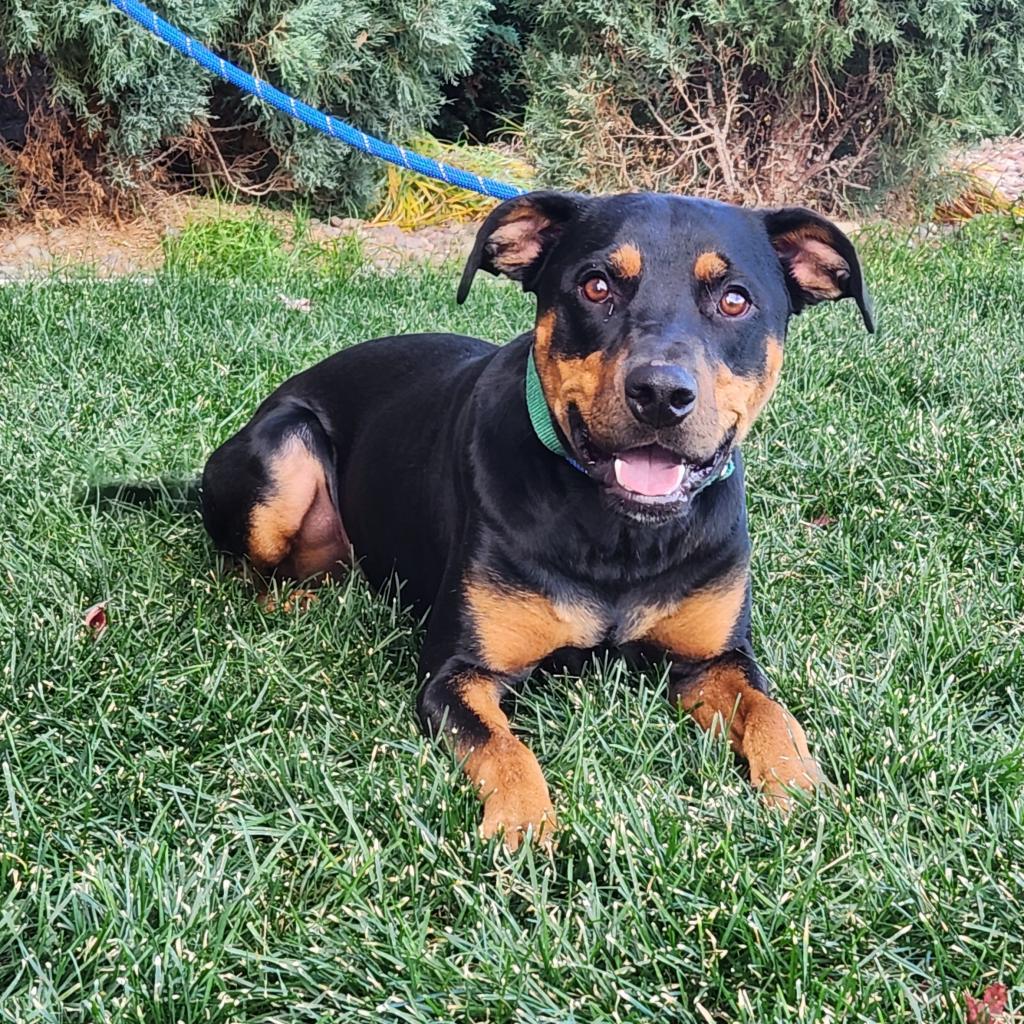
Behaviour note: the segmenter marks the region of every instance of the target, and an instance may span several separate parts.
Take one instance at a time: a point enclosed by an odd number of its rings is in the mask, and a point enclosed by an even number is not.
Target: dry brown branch
[[[273,152],[267,145],[247,152],[234,154],[229,164],[211,126],[201,123],[195,123],[188,135],[194,143],[191,152],[197,175],[207,177],[211,185],[218,181],[225,183],[234,192],[252,197],[262,197],[270,194],[290,191],[294,187],[290,176],[280,168],[276,168],[268,175],[262,175],[262,169]],[[231,137],[237,139],[239,132],[228,129]]]
[[[63,215],[78,216],[88,213],[115,213],[127,198],[107,184],[98,169],[103,163],[101,145],[59,107],[54,106],[44,99],[33,101],[23,95],[13,97],[27,113],[24,144],[17,146],[0,142],[0,161],[10,169],[15,189],[17,210],[21,215],[46,218],[46,211],[57,210]]]
[[[740,46],[698,34],[691,39],[701,58],[659,81],[655,75],[638,80],[618,39],[608,38],[604,51],[612,62],[580,87],[579,117],[571,128],[575,142],[583,152],[587,176],[575,184],[590,189],[665,187],[728,199],[773,205],[801,201],[827,209],[838,209],[848,194],[864,189],[874,177],[883,142],[898,125],[885,111],[889,89],[887,65],[872,50],[865,65],[847,77],[812,60],[799,79],[772,80]],[[625,98],[618,78],[639,86],[642,94]]]

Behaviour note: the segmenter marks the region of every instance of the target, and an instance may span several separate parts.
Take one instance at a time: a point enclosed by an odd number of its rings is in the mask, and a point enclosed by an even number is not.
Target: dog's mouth
[[[599,451],[581,422],[576,422],[572,440],[589,475],[603,486],[612,503],[631,513],[646,513],[655,518],[678,514],[684,511],[696,494],[722,473],[733,451],[735,429],[730,429],[710,459],[695,461],[658,443],[651,443],[608,454]]]
[[[653,444],[627,450],[613,455],[610,474],[604,484],[614,495],[637,504],[651,506],[685,504],[722,471],[731,453],[732,431],[710,459],[701,462],[691,462],[659,445]]]
[[[688,480],[692,468],[659,445],[649,445],[625,451],[613,457],[613,469],[614,485],[620,490],[641,499],[664,500],[681,491],[683,483]]]

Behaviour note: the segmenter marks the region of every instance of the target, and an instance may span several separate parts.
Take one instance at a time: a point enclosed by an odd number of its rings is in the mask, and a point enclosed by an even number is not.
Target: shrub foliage
[[[365,204],[382,178],[378,166],[217,80],[100,0],[5,0],[0,5],[0,36],[13,83],[35,66],[45,68],[46,89],[28,102],[29,139],[50,135],[52,145],[75,127],[74,151],[95,150],[93,163],[107,185],[131,188],[182,165],[249,194],[291,191]],[[476,41],[483,30],[486,0],[165,0],[156,5],[162,14],[226,57],[292,94],[385,137],[401,139],[431,124],[441,111],[444,83],[470,70]],[[9,159],[24,149],[17,139],[8,147]],[[41,183],[25,182],[36,201]]]
[[[728,199],[778,203],[801,199],[834,207],[926,167],[935,153],[955,137],[1008,133],[1024,122],[1024,5],[998,0],[950,0],[909,5],[899,0],[668,0],[610,0],[598,5],[582,0],[517,0],[520,12],[532,25],[524,66],[529,85],[526,127],[547,177],[597,189],[631,187],[698,190]]]
[[[585,189],[642,188],[699,191],[725,198],[770,203],[797,199],[837,207],[926,169],[935,153],[952,138],[1005,133],[1024,123],[1024,5],[1006,0],[933,0],[911,5],[891,0],[643,0],[379,0],[161,0],[161,12],[242,66],[371,132],[402,142],[439,122],[450,138],[467,129],[480,136],[509,122],[524,125],[526,145],[546,182]],[[0,5],[0,38],[8,92],[0,117],[4,156],[26,206],[74,191],[92,202],[181,171],[251,194],[290,192],[364,207],[384,180],[384,169],[214,80],[99,0],[5,0]]]

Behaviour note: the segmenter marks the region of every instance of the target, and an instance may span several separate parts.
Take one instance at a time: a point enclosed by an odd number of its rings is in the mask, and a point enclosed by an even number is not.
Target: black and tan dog
[[[483,835],[502,833],[513,848],[527,829],[550,836],[556,818],[538,759],[512,733],[501,699],[540,665],[594,649],[613,649],[636,659],[669,659],[671,698],[707,729],[723,729],[770,801],[786,802],[789,787],[812,788],[821,777],[798,722],[771,698],[751,648],[749,558],[740,445],[779,379],[788,318],[810,303],[852,296],[872,331],[872,312],[854,247],[834,225],[805,209],[748,210],[709,201],[661,195],[584,196],[536,192],[497,206],[481,228],[458,291],[462,302],[478,268],[517,279],[538,301],[535,329],[504,346],[452,334],[421,334],[373,340],[341,352],[285,382],[262,404],[246,427],[212,454],[202,479],[204,523],[218,547],[249,558],[260,571],[302,579],[320,576],[355,558],[375,586],[398,574],[410,604],[430,611],[420,668],[419,714],[426,729],[450,736],[484,804]]]

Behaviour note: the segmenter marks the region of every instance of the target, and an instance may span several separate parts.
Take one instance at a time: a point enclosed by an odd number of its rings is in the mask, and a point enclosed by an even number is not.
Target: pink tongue
[[[646,496],[665,496],[677,489],[681,484],[685,471],[684,466],[672,460],[667,453],[657,448],[649,447],[625,452],[616,457],[614,461],[614,470],[617,483],[626,490]]]

